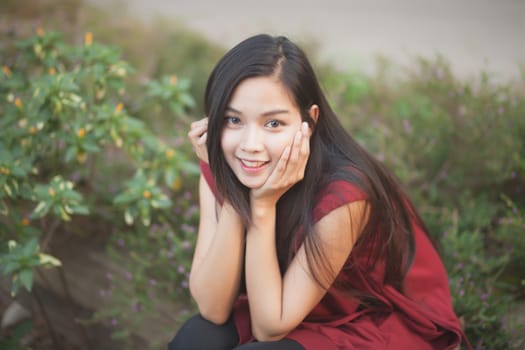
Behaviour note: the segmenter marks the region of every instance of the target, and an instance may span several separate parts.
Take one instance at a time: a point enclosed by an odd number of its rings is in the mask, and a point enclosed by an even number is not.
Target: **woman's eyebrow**
[[[289,110],[285,109],[277,109],[273,110],[270,110],[262,113],[261,116],[266,117],[266,116],[270,116],[278,114],[285,114],[289,113]],[[228,106],[226,109],[226,111],[234,112],[235,113],[240,115],[244,114],[242,112],[232,107]]]

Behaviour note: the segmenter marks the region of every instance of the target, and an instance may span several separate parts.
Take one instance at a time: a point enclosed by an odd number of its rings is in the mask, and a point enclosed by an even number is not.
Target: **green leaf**
[[[153,200],[150,201],[152,207],[155,208],[167,208],[171,206],[171,200],[169,200],[169,198],[162,196],[164,197],[157,198]]]
[[[8,275],[20,268],[20,266],[18,262],[8,261],[2,268],[4,274],[7,275]]]
[[[30,217],[33,218],[39,218],[45,216],[49,210],[51,206],[51,203],[47,202],[41,201],[33,211]]]
[[[31,291],[33,284],[34,277],[33,270],[29,268],[22,270],[19,274],[19,278],[22,285],[29,291]]]
[[[66,152],[65,157],[66,158],[64,158],[66,162],[70,162],[76,156],[77,152],[77,151],[76,147],[69,147]]]
[[[75,214],[80,215],[89,215],[89,208],[86,206],[81,205],[77,205],[72,208],[72,212]]]
[[[195,102],[193,98],[190,94],[184,93],[179,96],[180,100],[181,103],[187,107],[193,107],[195,106]]]
[[[70,215],[68,214],[63,206],[58,206],[57,205],[56,210],[58,210],[58,213],[61,219],[65,221],[70,221],[71,219]]]
[[[0,214],[3,215],[7,216],[9,213],[9,209],[6,203],[2,200],[0,200]]]
[[[113,203],[117,205],[128,203],[138,198],[137,195],[128,191],[127,191],[118,195],[114,198]]]
[[[12,197],[13,195],[13,193],[10,186],[6,183],[5,182],[4,186],[3,186],[6,193],[9,197]]]

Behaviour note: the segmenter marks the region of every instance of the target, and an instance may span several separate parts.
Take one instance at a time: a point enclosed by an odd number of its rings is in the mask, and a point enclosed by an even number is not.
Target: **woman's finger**
[[[208,162],[208,158],[206,146],[207,135],[208,119],[204,118],[200,120],[192,123],[190,127],[190,131],[188,132],[188,136],[193,146],[195,152],[198,157],[203,161]]]

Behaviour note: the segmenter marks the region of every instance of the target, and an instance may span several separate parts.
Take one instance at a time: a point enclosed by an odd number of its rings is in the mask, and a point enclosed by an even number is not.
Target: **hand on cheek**
[[[294,185],[303,179],[305,170],[309,155],[309,142],[310,132],[307,122],[302,122],[300,131],[298,130],[293,139],[291,145],[285,148],[276,166],[262,187],[257,189],[252,190],[252,199],[259,199],[266,198],[275,202],[289,189]]]

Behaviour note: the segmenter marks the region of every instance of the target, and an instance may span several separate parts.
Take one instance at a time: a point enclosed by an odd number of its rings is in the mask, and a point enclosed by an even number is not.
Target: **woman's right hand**
[[[193,148],[199,159],[209,164],[206,145],[207,135],[208,121],[207,117],[200,120],[193,122],[191,125],[190,131],[188,132],[188,136],[193,146]]]

